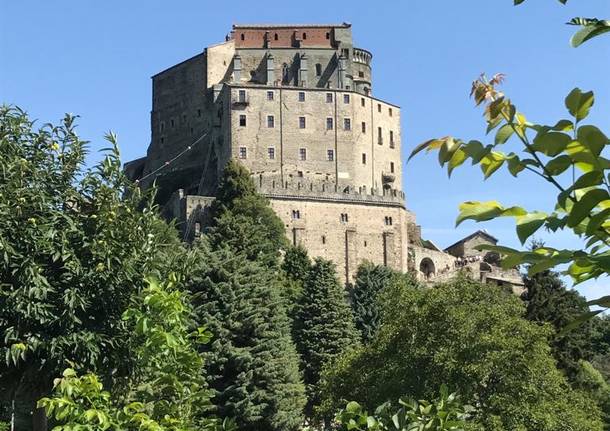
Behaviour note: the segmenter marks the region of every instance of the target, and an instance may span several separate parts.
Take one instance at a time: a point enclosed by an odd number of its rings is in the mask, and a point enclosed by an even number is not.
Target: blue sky
[[[567,43],[574,29],[563,24],[574,16],[610,17],[610,0],[572,0],[564,7],[555,0],[530,0],[520,7],[512,7],[512,0],[305,1],[172,1],[55,1],[0,0],[0,102],[18,104],[42,122],[59,120],[65,111],[81,115],[79,135],[92,141],[92,150],[104,147],[103,134],[110,128],[119,135],[124,161],[144,155],[149,144],[150,76],[203,50],[205,46],[221,41],[233,23],[285,23],[352,22],[355,44],[373,52],[374,95],[402,106],[402,139],[405,156],[417,144],[432,137],[451,135],[472,139],[484,139],[485,124],[468,96],[470,82],[481,73],[507,73],[505,91],[532,122],[553,123],[566,115],[562,99],[574,87],[596,91],[596,103],[588,121],[610,134],[610,36],[596,39],[575,50]],[[484,182],[477,168],[466,166],[456,171],[450,180],[432,155],[417,157],[406,165],[404,181],[408,207],[416,213],[424,235],[443,247],[483,226],[508,246],[519,246],[511,220],[482,224],[466,223],[454,230],[458,204],[463,201],[497,199],[506,204],[521,204],[529,209],[552,210],[555,191],[528,174],[516,180],[503,172]],[[590,297],[610,293],[610,281],[601,280],[581,286],[580,291]],[[550,246],[575,247],[579,241],[568,235],[542,236]]]

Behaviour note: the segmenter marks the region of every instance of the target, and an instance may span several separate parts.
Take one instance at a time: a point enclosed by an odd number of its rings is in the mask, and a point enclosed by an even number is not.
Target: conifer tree
[[[296,245],[298,246],[289,247],[286,251],[282,264],[282,268],[290,279],[294,280],[304,285],[304,283],[312,266],[306,249],[301,245]]]
[[[369,262],[365,262],[358,267],[354,285],[350,292],[352,310],[356,327],[361,333],[362,340],[366,343],[370,340],[376,331],[380,323],[380,317],[377,305],[377,296],[379,292],[390,284],[393,279],[397,278],[398,274],[390,268]]]
[[[301,362],[308,399],[306,413],[311,414],[314,406],[318,404],[320,397],[318,385],[322,368],[335,358],[359,343],[359,338],[344,291],[337,279],[334,263],[317,257],[304,284],[303,293],[297,308],[295,326],[295,341],[301,357]]]

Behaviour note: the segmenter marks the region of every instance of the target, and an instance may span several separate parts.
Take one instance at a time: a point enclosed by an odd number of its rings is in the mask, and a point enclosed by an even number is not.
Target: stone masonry
[[[322,256],[335,262],[343,282],[351,282],[359,264],[366,260],[404,271],[413,271],[428,280],[432,273],[412,260],[435,257],[439,266],[448,266],[455,256],[422,246],[414,215],[406,209],[402,183],[400,107],[372,96],[372,53],[353,45],[351,24],[344,23],[328,25],[235,25],[223,43],[210,46],[201,53],[153,76],[153,95],[151,117],[151,141],[146,157],[129,162],[125,167],[128,176],[145,188],[155,181],[159,187],[158,199],[167,216],[180,221],[185,240],[191,240],[199,234],[206,221],[206,209],[212,200],[223,168],[230,158],[237,159],[249,168],[260,192],[269,198],[272,206],[285,225],[288,238],[295,244],[303,244],[312,256]]]

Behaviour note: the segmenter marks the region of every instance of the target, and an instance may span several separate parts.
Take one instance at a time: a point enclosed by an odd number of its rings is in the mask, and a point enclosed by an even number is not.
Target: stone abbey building
[[[413,214],[407,210],[402,185],[400,106],[374,97],[370,51],[353,45],[351,24],[333,25],[234,25],[225,42],[207,47],[203,52],[153,76],[153,95],[151,117],[151,142],[145,157],[127,163],[125,168],[128,176],[147,188],[155,179],[159,187],[159,199],[167,215],[180,221],[184,238],[189,241],[198,235],[206,221],[206,209],[212,200],[223,168],[230,158],[237,159],[249,169],[261,193],[268,197],[273,208],[285,224],[287,236],[295,243],[303,244],[312,256],[321,256],[335,261],[340,277],[347,282],[351,281],[359,264],[367,260],[403,271],[417,271],[421,278],[436,279],[455,271],[457,259],[468,257],[449,254],[422,240]]]

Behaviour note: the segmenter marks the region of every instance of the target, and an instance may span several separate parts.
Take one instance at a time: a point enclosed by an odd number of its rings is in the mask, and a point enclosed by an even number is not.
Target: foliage
[[[306,249],[301,245],[290,247],[287,249],[282,262],[282,268],[288,276],[289,278],[298,282],[302,285],[304,284],[311,269],[312,265]]]
[[[460,278],[429,289],[415,289],[409,286],[395,285],[382,295],[382,325],[371,343],[350,354],[345,355],[325,372],[323,389],[324,397],[322,411],[334,411],[344,400],[357,399],[369,409],[389,399],[395,399],[406,394],[418,399],[430,399],[441,384],[447,384],[461,394],[465,402],[473,405],[478,410],[474,420],[486,430],[597,430],[601,429],[598,409],[589,397],[571,388],[556,367],[547,342],[551,330],[523,319],[524,305],[519,299],[494,286],[481,284],[466,278]]]
[[[568,24],[583,27],[575,33],[571,39],[572,46],[577,47],[586,41],[610,31],[610,20],[602,20],[594,18],[584,18],[578,17],[572,19]],[[526,0],[514,0],[514,4],[518,5],[524,2]],[[566,4],[568,0],[558,0],[561,4]]]
[[[379,311],[377,305],[377,295],[392,282],[397,282],[399,278],[404,277],[394,271],[389,267],[378,265],[369,262],[365,262],[359,266],[357,271],[354,286],[350,290],[350,303],[356,327],[361,333],[362,339],[365,343],[369,341],[377,330],[380,323]]]
[[[209,386],[213,391],[213,402],[216,413],[224,417],[235,417],[239,428],[245,430],[295,430],[302,422],[302,411],[305,400],[303,387],[298,370],[298,359],[295,348],[290,338],[290,327],[283,301],[279,293],[278,277],[261,262],[248,259],[245,253],[237,253],[228,247],[212,249],[203,238],[198,245],[189,287],[192,292],[197,318],[206,325],[214,335],[214,341],[201,350],[205,361],[205,373]]]
[[[591,394],[592,398],[596,401],[602,411],[602,414],[604,422],[604,430],[610,429],[610,386],[599,371],[590,363],[586,361],[580,361],[580,372],[577,380],[580,387],[589,394]]]
[[[256,188],[246,167],[232,158],[227,164],[221,178],[216,198],[211,209],[212,224],[208,230],[208,237],[211,244],[215,247],[228,246],[236,252],[245,252],[248,258],[252,260],[259,260],[270,266],[279,266],[279,251],[287,248],[288,244],[283,223],[271,208],[267,199],[256,192]]]
[[[322,368],[342,353],[358,345],[359,341],[359,335],[353,323],[350,309],[345,297],[345,292],[338,282],[334,263],[317,257],[305,283],[300,303],[297,305],[294,337],[297,349],[301,357],[301,362],[307,394],[308,402],[306,412],[311,415],[314,406],[318,404],[320,398],[319,381]]]
[[[67,115],[58,126],[47,124],[37,129],[25,113],[17,108],[2,106],[0,111],[0,293],[0,355],[5,359],[0,365],[0,401],[10,404],[13,399],[24,402],[26,412],[31,411],[36,399],[51,390],[53,378],[61,373],[69,360],[77,368],[98,371],[105,376],[127,375],[132,366],[128,330],[122,316],[143,283],[143,274],[163,271],[171,261],[171,254],[166,254],[176,244],[174,230],[156,216],[148,196],[142,196],[137,189],[131,191],[123,174],[114,135],[105,136],[112,146],[98,165],[88,170],[83,169],[87,143],[78,137],[75,130],[75,118]]]
[[[353,430],[364,431],[421,431],[425,430],[434,431],[463,431],[472,410],[469,406],[462,406],[457,393],[448,393],[447,387],[442,385],[439,397],[431,402],[425,400],[399,399],[397,407],[388,402],[381,405],[375,409],[375,414],[371,416],[356,401],[349,402],[346,407],[337,414],[336,420],[339,424],[339,429],[349,431]]]
[[[580,361],[591,358],[591,323],[586,323],[570,331],[563,330],[578,316],[589,311],[586,300],[575,291],[567,289],[557,273],[549,270],[545,270],[530,277],[524,277],[524,284],[527,290],[525,298],[526,302],[526,318],[531,321],[551,324],[553,331],[550,340],[552,351],[559,368],[563,370],[571,383],[577,385],[581,368]]]
[[[216,428],[217,421],[205,419],[203,415],[209,404],[209,396],[200,373],[203,362],[195,346],[209,342],[210,334],[203,328],[191,331],[191,311],[185,294],[176,287],[176,276],[172,275],[167,283],[160,283],[154,278],[146,279],[148,286],[139,294],[132,307],[125,312],[124,317],[134,334],[132,342],[136,345],[136,369],[127,382],[115,389],[114,394],[103,390],[103,385],[95,374],[90,373],[80,376],[72,369],[65,370],[62,378],[54,380],[54,396],[40,400],[38,405],[45,408],[48,415],[56,420],[58,430],[86,429],[139,430],[195,430]]]

